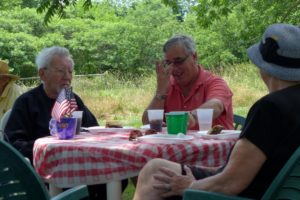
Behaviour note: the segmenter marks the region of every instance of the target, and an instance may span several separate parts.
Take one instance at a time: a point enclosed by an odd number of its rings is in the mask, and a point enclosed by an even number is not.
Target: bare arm
[[[212,108],[213,110],[213,119],[215,119],[219,117],[224,111],[224,106],[221,100],[217,99],[218,98],[214,98],[209,100],[204,103],[199,107],[197,108]],[[195,109],[191,111],[191,113],[196,119],[197,114],[196,110],[198,109]]]
[[[168,87],[169,85],[169,81],[171,72],[171,68],[164,68],[162,62],[159,62],[155,64],[157,65],[156,66],[157,82],[156,91],[150,103],[143,113],[142,120],[143,124],[145,124],[149,123],[147,114],[147,110],[150,109],[164,109],[164,105]]]
[[[236,195],[243,191],[252,181],[258,172],[265,161],[266,157],[264,153],[256,146],[246,139],[240,139],[236,144],[232,152],[229,160],[226,166],[222,172],[216,175],[194,182],[191,187],[195,189],[200,189],[209,191],[218,192],[231,195]]]

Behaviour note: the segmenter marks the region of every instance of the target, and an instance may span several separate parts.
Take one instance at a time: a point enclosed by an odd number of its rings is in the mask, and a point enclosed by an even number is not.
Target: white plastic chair
[[[6,126],[7,122],[11,112],[11,109],[10,109],[7,111],[6,112],[1,119],[0,124],[0,139],[2,140],[4,135],[2,134],[4,134],[4,130]]]

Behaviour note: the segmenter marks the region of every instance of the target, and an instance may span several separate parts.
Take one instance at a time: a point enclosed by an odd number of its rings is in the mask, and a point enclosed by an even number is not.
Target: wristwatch
[[[155,95],[155,99],[160,100],[165,100],[167,96],[166,94],[162,94],[156,93]]]
[[[188,112],[192,115],[190,116],[193,116],[194,119],[197,120],[197,113],[195,113],[195,110],[192,110]]]

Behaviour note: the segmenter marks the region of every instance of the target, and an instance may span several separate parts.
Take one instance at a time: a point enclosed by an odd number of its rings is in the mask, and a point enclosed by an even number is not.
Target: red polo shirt
[[[224,112],[217,118],[213,122],[213,126],[218,124],[223,125],[225,129],[233,129],[233,121],[232,98],[233,95],[226,82],[220,77],[215,75],[210,72],[199,67],[200,68],[198,78],[192,88],[190,94],[185,98],[179,86],[173,77],[170,78],[170,86],[168,90],[164,108],[165,112],[176,111],[190,111],[195,109],[199,107],[204,103],[212,98],[216,98],[222,101],[224,106]],[[199,130],[198,124],[197,126],[190,128],[194,130]]]

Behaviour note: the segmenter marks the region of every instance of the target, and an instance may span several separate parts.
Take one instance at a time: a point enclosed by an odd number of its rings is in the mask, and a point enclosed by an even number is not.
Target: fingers
[[[188,127],[190,128],[194,127],[197,123],[197,122],[193,115],[189,112],[188,113]]]
[[[164,61],[157,61],[156,64],[156,73],[159,74],[164,74],[166,76],[170,76],[172,71],[171,67],[165,67]]]
[[[162,183],[170,183],[172,181],[171,178],[171,177],[163,175],[155,174],[157,175],[153,175],[153,178],[159,182]]]
[[[185,165],[184,164],[184,168],[185,170],[187,175],[190,176],[194,177],[192,172],[190,168]]]
[[[172,177],[176,175],[177,175],[174,171],[169,169],[170,168],[162,167],[158,169],[160,170],[158,171],[160,171],[164,174],[170,177]]]
[[[155,189],[160,190],[164,192],[168,192],[172,190],[171,185],[169,184],[154,184],[153,187]]]
[[[176,176],[176,173],[173,171],[167,168],[163,167],[162,167],[158,170],[162,173],[160,174],[154,174],[153,177],[155,179],[162,183],[170,183],[172,179],[172,177]]]

